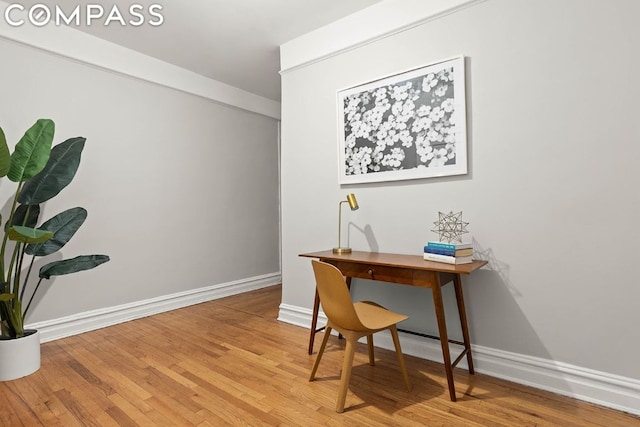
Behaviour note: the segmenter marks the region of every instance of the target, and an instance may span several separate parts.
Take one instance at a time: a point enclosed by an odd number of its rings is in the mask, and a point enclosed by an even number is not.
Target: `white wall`
[[[477,256],[489,260],[489,267],[464,280],[472,342],[481,371],[638,413],[640,405],[640,371],[636,357],[640,350],[640,288],[634,269],[639,232],[640,202],[636,173],[640,149],[638,54],[640,3],[633,0],[490,0],[471,2],[453,13],[425,14],[423,24],[407,19],[408,28],[367,36],[330,54],[320,48],[315,59],[307,52],[299,63],[288,57],[318,46],[313,33],[282,47],[283,60],[282,133],[282,192],[283,300],[280,319],[306,326],[310,317],[314,286],[309,260],[298,258],[299,253],[332,248],[336,243],[337,202],[354,191],[361,209],[342,216],[349,222],[349,243],[353,249],[420,254],[439,211],[461,211],[475,239]],[[340,187],[338,183],[336,101],[337,90],[461,54],[466,56],[469,172],[466,176]],[[429,291],[356,280],[353,297],[381,299],[387,306],[410,314],[410,327],[435,332]],[[331,45],[351,28],[376,28],[375,15],[384,22],[384,7],[408,11],[409,0],[392,0],[368,9],[360,22],[356,16],[319,32]],[[447,288],[448,314],[455,319],[451,290]],[[601,383],[583,386],[596,377]],[[451,0],[452,8],[466,2]],[[402,337],[414,346],[416,338]],[[460,329],[452,327],[454,337]]]
[[[94,270],[57,278],[41,294],[27,323],[52,328],[84,318],[85,325],[73,324],[74,329],[54,333],[50,338],[211,298],[219,288],[228,293],[279,283],[278,118],[247,111],[247,104],[225,105],[204,89],[200,94],[176,86],[174,77],[191,75],[169,66],[173,73],[167,73],[165,86],[120,73],[135,53],[107,45],[113,63],[93,64],[80,62],[82,51],[69,60],[67,55],[54,54],[0,37],[0,50],[3,66],[0,75],[0,120],[11,149],[36,118],[47,117],[57,122],[55,144],[75,135],[88,138],[79,171],[71,185],[43,207],[43,220],[72,206],[84,206],[89,212],[87,221],[62,252],[65,257],[95,253],[109,254],[112,261]],[[89,52],[105,48],[104,42],[62,27],[70,41],[48,51],[69,49],[76,35],[84,40],[82,48]],[[5,178],[0,183],[0,194],[4,201],[16,186]],[[163,66],[158,60],[153,79],[161,83]],[[58,34],[43,28],[41,34]]]

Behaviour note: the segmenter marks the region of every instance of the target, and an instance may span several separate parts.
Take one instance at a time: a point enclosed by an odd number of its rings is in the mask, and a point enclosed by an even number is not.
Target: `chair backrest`
[[[343,276],[339,269],[330,264],[315,260],[312,260],[312,264],[316,281],[317,288],[323,310],[328,319],[337,326],[349,330],[365,330],[366,328],[359,319],[352,302],[351,297]]]

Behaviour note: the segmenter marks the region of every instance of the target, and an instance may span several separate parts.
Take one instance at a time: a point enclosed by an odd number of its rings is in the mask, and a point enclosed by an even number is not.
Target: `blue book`
[[[441,255],[450,256],[455,256],[456,254],[456,250],[454,249],[447,248],[436,246],[428,246],[428,245],[424,247],[424,252],[427,253],[437,254]]]

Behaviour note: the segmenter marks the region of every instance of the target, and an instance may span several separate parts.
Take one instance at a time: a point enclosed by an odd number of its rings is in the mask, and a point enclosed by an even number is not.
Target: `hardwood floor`
[[[376,348],[376,367],[369,367],[365,344],[358,347],[344,414],[334,412],[344,343],[331,336],[315,382],[307,381],[315,357],[307,354],[308,330],[276,321],[281,289],[277,286],[185,308],[48,343],[42,344],[42,367],[36,374],[15,381],[0,383],[0,426],[217,426],[232,425],[265,426],[481,426],[640,426],[640,418],[575,400],[479,374],[471,375],[460,369],[455,370],[458,403],[449,401],[443,365],[405,355],[413,387],[411,394],[406,392],[393,352]]]

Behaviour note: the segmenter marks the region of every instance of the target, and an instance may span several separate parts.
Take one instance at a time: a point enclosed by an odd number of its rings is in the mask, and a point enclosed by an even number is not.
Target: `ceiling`
[[[81,24],[79,29],[98,37],[187,69],[208,77],[276,101],[280,101],[279,45],[382,0],[210,0],[102,1],[98,3],[104,7],[104,16],[87,25],[86,14],[86,4],[97,5],[96,1],[58,0],[55,2],[68,17],[76,6],[81,5]],[[141,4],[146,19],[144,25],[134,26],[127,23],[135,18],[128,10],[131,4]],[[164,19],[161,25],[153,26],[148,22],[160,20],[149,13],[149,6],[154,4],[162,6],[160,13]],[[115,5],[125,21],[126,26],[115,20],[105,26],[106,18]],[[26,9],[40,1],[22,2]]]

